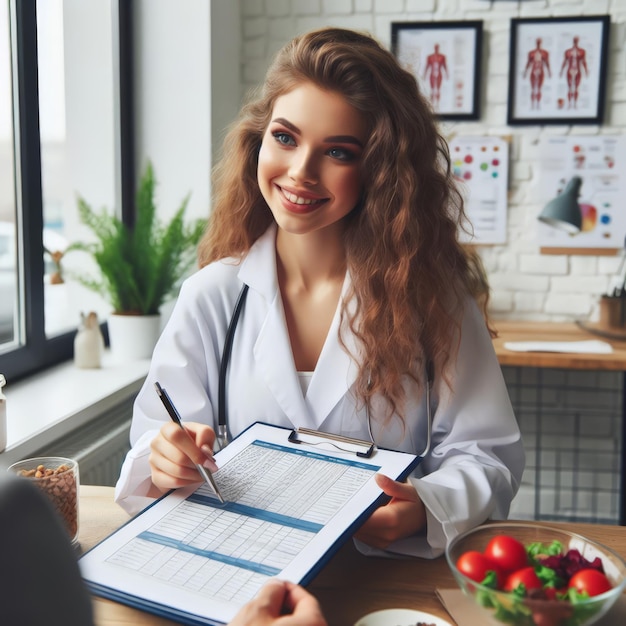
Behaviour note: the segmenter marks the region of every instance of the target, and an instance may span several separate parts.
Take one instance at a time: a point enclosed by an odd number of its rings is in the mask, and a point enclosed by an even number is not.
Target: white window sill
[[[11,385],[10,379],[4,388],[7,411],[7,447],[0,455],[0,465],[5,467],[34,453],[45,446],[93,420],[108,409],[138,392],[148,372],[150,360],[119,363],[106,351],[101,369],[80,369],[75,367],[73,361],[66,362]]]

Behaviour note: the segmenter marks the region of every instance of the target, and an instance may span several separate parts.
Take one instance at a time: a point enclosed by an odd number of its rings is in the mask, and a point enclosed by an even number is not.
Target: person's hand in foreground
[[[271,580],[263,586],[255,598],[242,607],[233,620],[229,622],[229,626],[327,626],[327,623],[315,598],[302,587],[293,583],[276,580]]]
[[[426,513],[424,505],[414,487],[408,482],[399,482],[381,474],[376,474],[375,479],[378,485],[391,500],[387,504],[376,509],[355,535],[355,538],[374,548],[385,549],[394,541],[408,537],[420,531],[426,524]]]
[[[186,432],[173,422],[168,422],[163,424],[158,434],[151,442],[151,453],[149,459],[151,469],[152,481],[158,492],[163,493],[169,490],[200,482],[202,478],[195,466],[196,463],[202,465],[212,472],[217,471],[217,466],[213,458],[212,452],[215,435],[213,429],[206,425],[188,421],[184,425]],[[155,496],[161,495],[155,492],[148,495]]]

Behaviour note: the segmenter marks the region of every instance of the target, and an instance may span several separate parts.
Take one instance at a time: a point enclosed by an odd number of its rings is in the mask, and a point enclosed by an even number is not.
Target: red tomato
[[[509,574],[505,581],[503,589],[508,592],[515,590],[519,585],[523,584],[526,590],[535,589],[541,589],[543,585],[532,566],[526,566]]]
[[[475,582],[481,583],[485,578],[489,571],[494,571],[500,582],[500,573],[495,564],[482,553],[478,551],[467,551],[461,555],[457,561],[456,565],[459,571]]]
[[[580,593],[587,592],[589,596],[596,596],[610,590],[612,586],[605,574],[595,569],[583,569],[574,574],[571,578],[568,585],[570,588],[574,588]]]
[[[526,550],[523,544],[513,537],[506,535],[497,535],[491,539],[484,550],[484,554],[500,567],[501,570],[507,573],[521,569],[528,565],[528,559]]]

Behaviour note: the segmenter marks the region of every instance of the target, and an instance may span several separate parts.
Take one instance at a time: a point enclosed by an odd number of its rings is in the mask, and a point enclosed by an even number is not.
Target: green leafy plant
[[[96,235],[96,242],[73,242],[64,253],[77,250],[88,253],[95,261],[102,275],[98,279],[82,274],[75,274],[71,276],[87,288],[98,293],[111,304],[115,313],[141,315],[158,314],[163,303],[176,295],[182,279],[195,261],[196,247],[204,231],[206,220],[196,220],[187,226],[184,221],[189,195],[184,200],[169,223],[165,225],[157,219],[154,195],[156,182],[152,165],[148,163],[140,182],[136,197],[136,215],[134,227],[129,227],[113,214],[105,210],[96,213],[82,197],[78,198],[79,219]]]

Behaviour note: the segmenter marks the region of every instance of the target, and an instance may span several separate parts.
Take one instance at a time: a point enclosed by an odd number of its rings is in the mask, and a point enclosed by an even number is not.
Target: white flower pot
[[[131,315],[111,314],[107,320],[111,353],[117,360],[124,361],[140,360],[151,358],[153,350],[160,333],[161,315]]]

